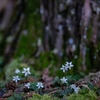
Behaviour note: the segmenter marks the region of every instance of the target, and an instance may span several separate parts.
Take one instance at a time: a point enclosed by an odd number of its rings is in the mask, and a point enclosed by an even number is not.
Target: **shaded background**
[[[54,75],[61,75],[60,71],[58,71],[62,64],[66,62],[67,61],[72,61],[74,65],[74,68],[71,73],[74,74],[74,73],[78,73],[82,74],[83,72],[87,73],[90,72],[94,72],[99,70],[100,54],[100,41],[99,43],[100,37],[100,0],[0,0],[0,75],[1,79],[5,77],[6,79],[11,73],[12,70],[13,72],[15,68],[21,68],[26,66],[30,66],[35,70],[41,71],[42,70],[47,67],[50,67],[51,74]]]

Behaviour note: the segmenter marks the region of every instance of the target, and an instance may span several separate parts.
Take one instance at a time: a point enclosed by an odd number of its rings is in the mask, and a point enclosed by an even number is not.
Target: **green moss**
[[[70,95],[67,100],[97,100],[97,96],[95,92],[90,90],[91,91],[80,91],[79,94],[77,94],[75,93]]]
[[[33,97],[28,99],[29,100],[61,100],[59,99],[54,97],[48,96],[50,95],[44,94],[43,96],[36,94],[35,93]]]
[[[17,48],[16,52],[15,57],[20,57],[18,56],[24,55],[26,57],[30,57],[34,52],[36,48],[36,45],[38,38],[42,36],[41,26],[42,24],[41,19],[41,15],[40,17],[39,11],[40,1],[38,0],[27,0],[27,6],[26,4],[25,14],[24,27],[21,29],[24,30],[28,33],[24,34],[23,30],[17,47]],[[32,45],[36,44],[35,45],[35,46]]]
[[[4,70],[5,70],[5,76],[6,80],[10,80],[12,77],[15,69],[19,66],[19,62],[18,59],[15,59],[13,60],[7,65],[6,66]]]

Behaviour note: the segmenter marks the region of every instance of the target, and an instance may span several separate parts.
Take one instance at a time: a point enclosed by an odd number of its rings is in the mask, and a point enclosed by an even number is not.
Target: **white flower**
[[[26,83],[25,85],[29,90],[30,86],[30,83]]]
[[[73,89],[77,88],[76,87],[76,86],[77,85],[73,84],[69,86]]]
[[[76,93],[78,93],[80,88],[78,86],[77,88],[75,84],[70,85],[70,87],[75,90],[73,91]]]
[[[73,67],[72,62],[66,62],[66,64],[65,65],[61,65],[63,66],[59,69],[62,70],[63,72],[67,71],[67,70],[72,68]]]
[[[74,89],[75,93],[78,93],[80,88],[78,87],[77,87]]]
[[[22,74],[23,73],[24,73],[26,77],[28,74],[32,74],[30,72],[30,68],[29,67],[27,68],[23,68]]]
[[[64,77],[60,79],[62,83],[67,83],[67,78]]]
[[[20,73],[20,71],[21,70],[17,69],[15,71],[16,74]]]
[[[20,80],[19,76],[13,76],[13,81],[17,82],[16,83]]]
[[[64,73],[66,70],[66,66],[62,65],[63,66],[59,69],[62,70]]]
[[[73,67],[72,62],[66,62],[65,67],[66,65],[66,70],[71,69]]]
[[[42,83],[41,82],[37,82],[37,85],[36,85],[38,88],[39,89],[44,87]]]

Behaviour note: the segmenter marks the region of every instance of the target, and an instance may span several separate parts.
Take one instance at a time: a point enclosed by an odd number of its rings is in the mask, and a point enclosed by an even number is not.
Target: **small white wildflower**
[[[78,86],[77,88],[75,84],[70,85],[70,87],[75,90],[73,91],[76,93],[78,93],[80,88]]]
[[[77,85],[73,84],[69,86],[73,89],[77,88],[76,87],[76,86]]]
[[[16,74],[20,73],[20,71],[21,70],[17,69],[15,71]]]
[[[26,83],[25,85],[29,90],[30,86],[30,83]]]
[[[37,85],[36,85],[38,88],[39,89],[44,87],[42,83],[41,82],[37,82]]]
[[[62,83],[67,83],[67,78],[64,77],[60,79]]]
[[[62,70],[65,74],[66,68],[66,66],[62,65],[63,66],[59,69]]]
[[[65,67],[66,65],[66,70],[71,69],[73,67],[72,62],[66,62]]]
[[[77,87],[74,89],[75,93],[78,93],[80,88],[78,87]]]
[[[67,71],[67,70],[72,68],[73,67],[72,62],[66,62],[66,64],[65,65],[61,65],[63,66],[59,69],[62,70],[63,72]]]
[[[16,83],[20,80],[19,76],[13,76],[13,81],[17,82]]]
[[[24,73],[26,77],[28,74],[32,74],[30,72],[30,68],[29,67],[27,68],[23,68],[22,74],[23,73]]]

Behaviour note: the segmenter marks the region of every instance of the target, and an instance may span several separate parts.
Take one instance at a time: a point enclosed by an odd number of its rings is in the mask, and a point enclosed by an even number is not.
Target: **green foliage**
[[[22,100],[22,96],[19,94],[13,94],[12,96],[7,98],[7,100]]]
[[[57,76],[56,76],[53,81],[53,84],[54,82],[55,86],[59,86],[59,85],[61,82],[59,77]]]
[[[63,91],[62,89],[58,90],[54,95],[53,93],[54,96],[62,98],[64,95],[68,95],[67,96],[73,92],[74,91],[70,88],[66,88],[64,87]]]
[[[33,97],[28,99],[29,100],[61,100],[59,99],[54,97],[48,96],[50,95],[45,94],[42,96],[43,95],[34,94]]]
[[[98,88],[96,92],[100,97],[100,88]]]
[[[97,96],[95,92],[91,90],[82,90],[77,94],[75,93],[70,95],[67,100],[97,100]]]
[[[18,59],[15,59],[13,60],[6,66],[4,70],[5,70],[5,76],[7,80],[11,79],[14,73],[15,69],[19,66],[19,62]]]
[[[15,72],[16,69],[19,69],[22,72],[23,68],[27,68],[27,67],[30,67],[31,75],[30,76],[32,76],[33,78],[36,78],[36,76],[38,77],[40,77],[40,75],[41,73],[39,73],[39,72],[34,70],[34,68],[32,68],[32,66],[30,66],[27,63],[24,63],[19,60],[19,58],[16,59],[13,59],[8,65],[7,64],[4,70],[5,70],[5,77],[8,82],[8,80],[12,80],[12,76],[15,76],[16,74]],[[17,74],[21,79],[25,79],[25,77],[24,74],[21,73]],[[35,75],[37,75],[35,76]]]
[[[4,60],[3,56],[0,56],[0,64],[1,66]]]
[[[91,83],[87,82],[86,84],[88,85],[89,89],[94,90],[96,89],[95,85]]]
[[[9,96],[7,100],[14,100],[15,98],[11,96],[10,98]]]
[[[2,40],[2,34],[0,34],[0,44]],[[1,32],[0,31],[0,33],[1,33]]]
[[[0,80],[4,78],[4,72],[2,67],[1,67],[0,68]],[[4,57],[2,56],[0,56],[0,66],[3,66],[2,65],[4,61]]]
[[[30,85],[31,83],[30,90],[37,92],[38,92],[38,88],[36,86],[37,82],[31,82]]]
[[[25,55],[23,56],[28,57],[32,56],[32,54],[36,51],[37,47],[37,42],[38,38],[42,36],[41,25],[42,25],[41,18],[40,14],[39,13],[40,1],[38,0],[27,0],[26,2],[27,6],[26,4],[25,14],[25,18],[26,18],[24,22],[24,26],[23,28],[25,32],[26,30],[26,34],[24,34],[23,30],[22,32],[18,46],[16,52],[15,57],[20,57],[18,56]]]
[[[56,65],[58,62],[58,58],[55,56],[57,55],[55,55],[51,52],[44,52],[46,53],[41,53],[38,59],[37,57],[35,60],[35,66],[37,66],[36,69],[40,69],[38,70],[43,69],[49,66],[50,65]]]
[[[66,76],[69,81],[77,81],[82,78],[81,77],[81,76],[77,74],[75,75],[68,75]]]

